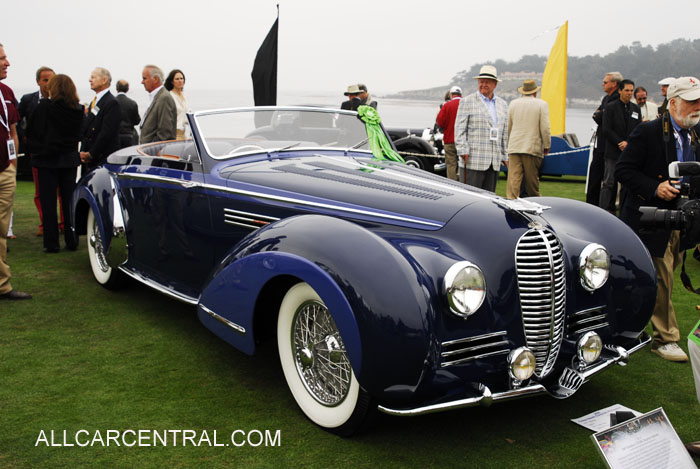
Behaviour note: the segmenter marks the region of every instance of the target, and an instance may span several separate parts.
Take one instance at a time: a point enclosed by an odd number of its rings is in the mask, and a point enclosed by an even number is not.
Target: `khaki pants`
[[[528,196],[540,196],[539,187],[539,169],[543,162],[543,158],[537,156],[526,154],[510,154],[509,158],[506,195],[508,199],[514,199],[519,197],[523,177],[525,180],[525,188]]]
[[[0,294],[5,294],[11,291],[12,287],[10,281],[11,275],[10,268],[6,261],[7,253],[7,237],[13,206],[16,184],[16,167],[11,164],[4,171],[0,172]]]
[[[444,144],[445,158],[447,177],[449,179],[457,181],[458,180],[457,173],[458,161],[458,157],[455,143],[449,144]]]
[[[682,258],[679,252],[679,231],[673,231],[663,257],[651,257],[656,270],[657,284],[657,297],[651,321],[653,329],[653,340],[652,347],[656,348],[667,343],[676,343],[681,339],[675,312],[671,298],[674,280],[674,271],[681,262]]]

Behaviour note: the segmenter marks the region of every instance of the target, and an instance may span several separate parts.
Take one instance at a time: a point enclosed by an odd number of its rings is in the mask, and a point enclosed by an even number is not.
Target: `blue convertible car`
[[[614,364],[625,365],[629,355],[650,341],[643,331],[651,315],[656,291],[654,270],[648,253],[634,233],[618,219],[593,206],[571,200],[545,197],[511,201],[384,158],[394,151],[377,117],[355,112],[301,107],[263,107],[199,112],[188,115],[193,139],[141,145],[120,150],[81,180],[73,198],[75,230],[87,236],[89,261],[97,282],[114,289],[128,277],[194,306],[204,326],[238,349],[250,355],[268,339],[276,340],[281,364],[290,391],[306,416],[324,429],[344,435],[360,430],[376,410],[395,415],[416,415],[545,393],[561,399],[571,395],[591,376]]]

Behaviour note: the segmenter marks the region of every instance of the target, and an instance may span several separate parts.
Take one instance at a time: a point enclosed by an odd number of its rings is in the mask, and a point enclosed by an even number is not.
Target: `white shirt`
[[[105,89],[97,93],[96,92],[95,100],[96,105],[104,95],[108,92],[109,92],[109,88],[105,88]]]

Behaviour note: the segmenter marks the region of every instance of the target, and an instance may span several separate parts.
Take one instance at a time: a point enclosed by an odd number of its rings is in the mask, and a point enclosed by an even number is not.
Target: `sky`
[[[455,74],[475,64],[497,59],[516,60],[526,54],[548,55],[556,36],[556,27],[569,20],[569,56],[604,55],[634,41],[653,46],[679,38],[692,39],[698,38],[696,3],[685,0],[675,1],[668,20],[662,2],[645,0],[630,2],[591,0],[583,1],[495,0],[359,0],[339,2],[332,0],[172,0],[165,2],[149,0],[121,0],[114,2],[75,0],[16,0],[8,10],[12,21],[5,14],[0,40],[11,63],[6,85],[27,91],[35,87],[35,70],[44,64],[71,76],[80,90],[89,89],[88,81],[91,70],[98,65],[109,69],[115,81],[125,77],[131,84],[131,89],[144,92],[140,84],[143,66],[153,62],[167,72],[173,68],[181,68],[187,77],[186,89],[227,89],[252,91],[250,74],[256,53],[280,9],[278,90],[342,94],[351,83],[364,82],[375,95],[447,85]]]

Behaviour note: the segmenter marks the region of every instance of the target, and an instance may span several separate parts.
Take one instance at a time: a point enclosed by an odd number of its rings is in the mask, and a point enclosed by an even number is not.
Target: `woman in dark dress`
[[[40,199],[43,215],[43,238],[44,252],[55,253],[60,251],[57,211],[57,189],[60,191],[65,221],[65,241],[67,250],[75,250],[77,246],[77,239],[71,229],[70,201],[76,184],[76,175],[80,160],[78,149],[84,112],[83,106],[79,104],[79,100],[74,83],[68,75],[58,74],[53,77],[48,84],[50,98],[41,100],[31,118],[28,139],[33,157],[32,164],[37,167]]]

